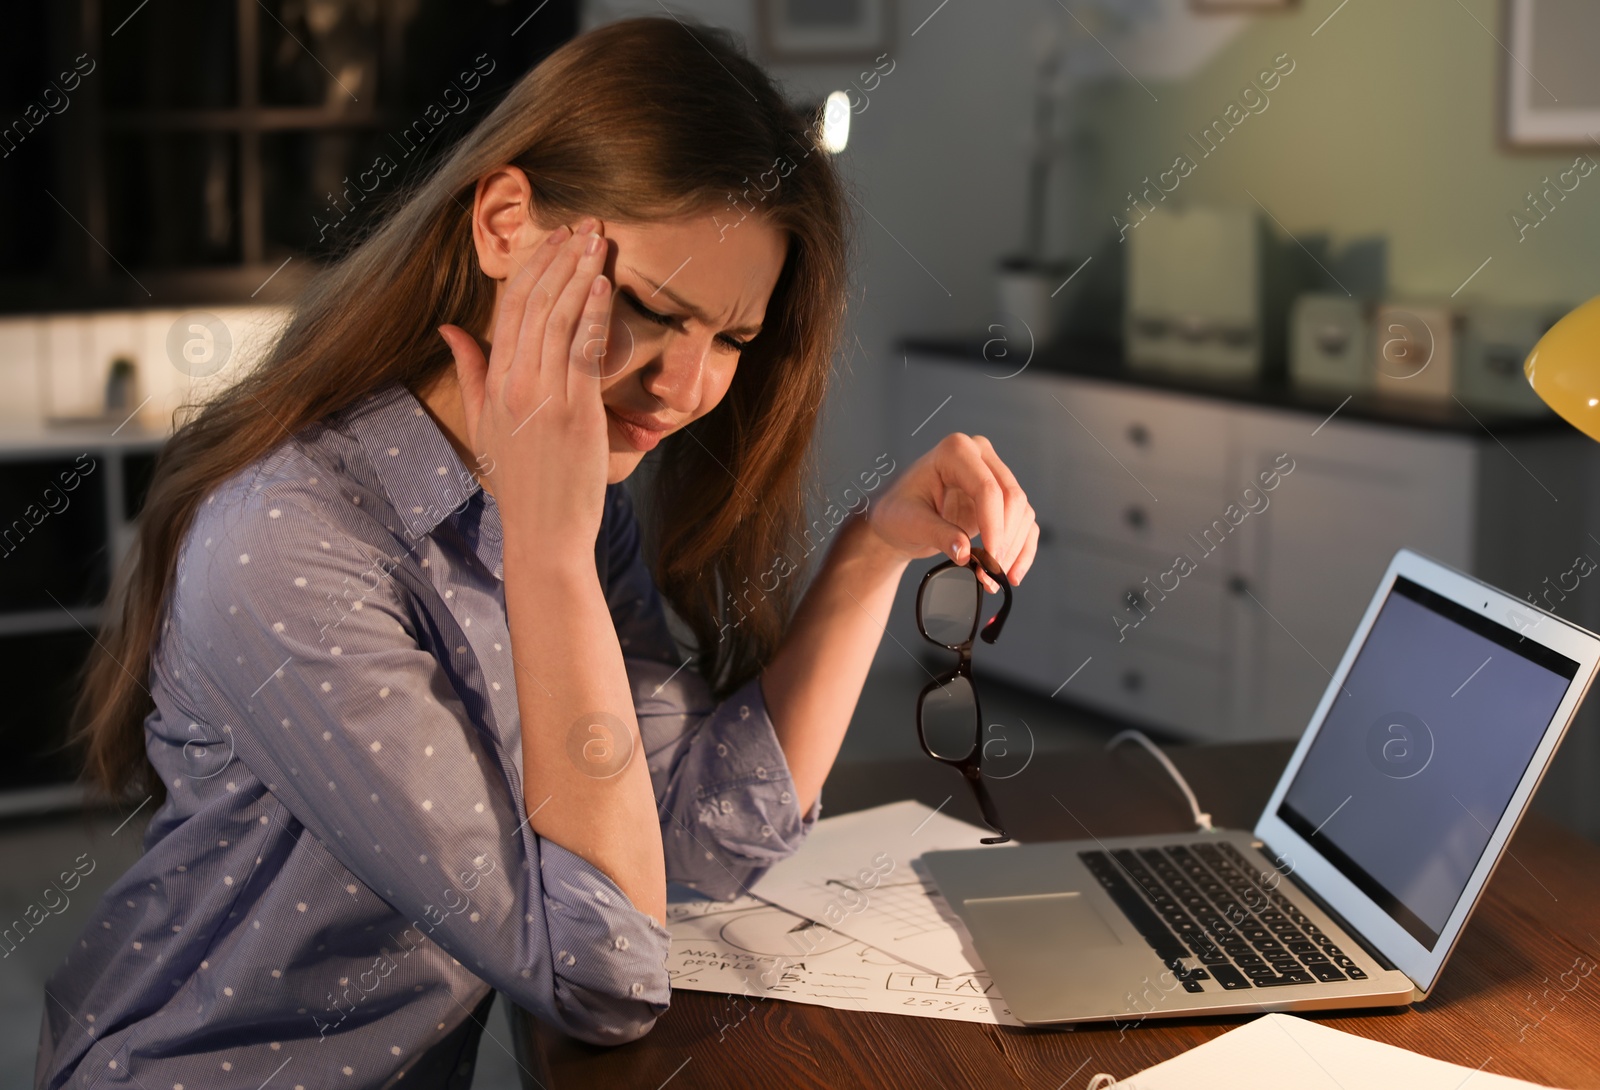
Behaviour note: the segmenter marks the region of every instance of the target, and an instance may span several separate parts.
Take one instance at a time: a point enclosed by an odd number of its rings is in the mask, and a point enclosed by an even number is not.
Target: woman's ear
[[[473,239],[480,267],[486,276],[499,280],[507,279],[524,263],[524,254],[549,232],[535,222],[531,187],[525,173],[519,168],[509,165],[498,168],[481,178],[476,187],[472,217]]]

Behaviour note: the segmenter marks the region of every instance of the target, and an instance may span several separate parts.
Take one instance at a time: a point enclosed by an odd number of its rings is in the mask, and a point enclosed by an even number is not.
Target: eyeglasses
[[[916,601],[917,626],[923,637],[936,645],[960,653],[957,666],[925,685],[917,700],[917,720],[920,744],[929,757],[957,767],[973,788],[984,820],[999,836],[981,838],[984,845],[1009,842],[981,775],[982,743],[982,719],[971,670],[971,652],[974,635],[993,644],[1011,608],[1012,588],[997,562],[983,549],[974,547],[965,565],[947,560],[929,570],[922,578]],[[977,575],[979,563],[1005,594],[999,611],[979,629],[984,589]]]

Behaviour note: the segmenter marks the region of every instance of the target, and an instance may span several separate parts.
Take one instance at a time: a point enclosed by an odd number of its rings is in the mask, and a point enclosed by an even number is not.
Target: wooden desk
[[[609,1050],[576,1042],[520,1018],[519,1054],[547,1089],[621,1087],[636,1090],[723,1088],[981,1087],[1074,1090],[1102,1070],[1123,1078],[1217,1036],[1244,1021],[1239,1017],[1147,1021],[1133,1028],[1025,1029],[856,1012],[765,999],[719,1041],[718,1019],[727,1022],[727,997],[679,990],[669,1011],[644,1040]],[[1600,971],[1583,978],[1572,972],[1576,958],[1600,963],[1600,848],[1536,814],[1526,818],[1428,1001],[1409,1009],[1314,1015],[1337,1028],[1474,1068],[1573,1090],[1600,1086]],[[1022,841],[1186,830],[1192,826],[1182,797],[1149,754],[1127,745],[1108,755],[1097,750],[1038,756],[1021,776],[994,785],[1002,815]],[[1292,749],[1290,742],[1176,747],[1170,753],[1219,825],[1251,828]],[[824,790],[825,814],[836,814],[911,796],[970,821],[979,820],[969,793],[953,769],[925,760],[837,768]]]

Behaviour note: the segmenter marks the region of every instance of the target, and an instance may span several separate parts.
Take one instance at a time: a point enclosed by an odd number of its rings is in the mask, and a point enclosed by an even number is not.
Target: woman
[[[722,33],[661,18],[609,24],[566,45],[533,70],[376,232],[311,287],[270,359],[179,429],[165,450],[82,702],[92,772],[114,797],[157,800],[142,859],[113,887],[48,988],[38,1084],[155,1087],[465,1085],[494,991],[592,1043],[638,1038],[668,1006],[666,880],[727,898],[804,840],[907,563],[943,551],[964,563],[977,534],[1016,582],[1031,564],[1038,534],[1026,497],[985,440],[951,435],[839,528],[803,600],[794,573],[771,577],[803,526],[807,453],[842,316],[845,285],[844,200],[835,168],[765,75]],[[658,444],[649,568],[623,481]],[[697,658],[682,660],[664,618],[663,597],[689,628]]]

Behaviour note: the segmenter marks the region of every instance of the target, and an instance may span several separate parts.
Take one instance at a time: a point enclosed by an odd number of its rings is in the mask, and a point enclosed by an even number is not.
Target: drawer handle
[[[1128,669],[1122,674],[1121,681],[1123,688],[1130,692],[1138,692],[1142,690],[1144,682],[1142,671],[1135,669]]]
[[[1125,520],[1129,526],[1135,530],[1144,530],[1148,524],[1148,513],[1140,506],[1135,504],[1127,507],[1124,513]]]
[[[1127,430],[1127,438],[1134,445],[1141,448],[1147,446],[1150,440],[1149,430],[1141,423],[1132,423]]]

